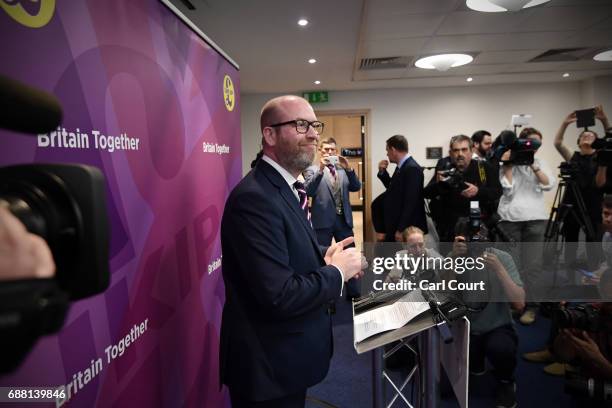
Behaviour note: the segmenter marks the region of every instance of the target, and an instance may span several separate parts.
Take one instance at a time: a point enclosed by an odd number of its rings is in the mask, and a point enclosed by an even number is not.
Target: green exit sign
[[[303,97],[310,103],[321,103],[328,102],[329,100],[328,92],[326,91],[312,91],[308,92],[303,92]]]

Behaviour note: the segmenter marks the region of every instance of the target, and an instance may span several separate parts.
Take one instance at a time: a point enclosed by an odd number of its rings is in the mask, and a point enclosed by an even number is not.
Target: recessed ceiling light
[[[562,76],[565,78],[569,77],[570,75],[570,74],[566,72],[566,74],[565,72]]]
[[[551,1],[549,0],[466,0],[467,7],[476,11],[487,12],[495,12],[518,11],[522,9],[533,7]]]
[[[312,58],[308,60],[308,63],[313,64],[317,62],[317,60],[313,58]]]
[[[599,53],[593,57],[594,60],[599,61],[612,61],[612,50],[608,50]]]
[[[314,84],[318,85],[322,82],[318,80],[317,80],[313,82],[315,83]]]
[[[471,77],[469,77],[465,80],[468,82],[472,82],[473,80],[473,78]]]
[[[445,71],[449,69],[449,68],[461,66],[469,63],[473,61],[473,57],[467,54],[442,54],[421,58],[415,62],[415,66],[425,69],[435,69],[439,71]]]
[[[298,20],[298,25],[303,26],[305,26],[309,24],[309,21],[306,19],[302,19]]]

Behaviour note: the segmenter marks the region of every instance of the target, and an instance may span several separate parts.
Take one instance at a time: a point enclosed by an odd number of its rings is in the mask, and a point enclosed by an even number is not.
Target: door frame
[[[350,115],[361,116],[365,117],[365,131],[363,145],[363,172],[365,176],[365,184],[363,206],[363,232],[364,242],[374,242],[374,232],[371,220],[372,182],[372,173],[370,170],[370,157],[369,157],[371,138],[370,139],[371,129],[371,121],[370,117],[371,109],[351,109],[339,110],[333,109],[327,110],[316,107],[315,112],[316,115],[334,116],[339,115],[345,116]]]

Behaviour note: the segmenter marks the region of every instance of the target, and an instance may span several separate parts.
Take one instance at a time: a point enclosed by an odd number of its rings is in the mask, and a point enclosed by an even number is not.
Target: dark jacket
[[[319,166],[310,166],[304,173],[304,185],[308,196],[312,197],[312,204],[311,208],[312,214],[312,224],[315,229],[326,228],[332,228],[336,220],[336,208],[333,196],[330,177],[326,176],[326,172],[321,172]],[[353,220],[349,193],[361,190],[361,183],[357,177],[355,171],[346,171],[342,168],[336,168],[336,176],[339,180],[342,198],[343,210],[343,214],[347,224],[351,229],[353,226]]]
[[[386,238],[387,241],[395,241],[394,236],[396,231],[401,231],[410,226],[417,226],[427,234],[427,226],[424,207],[423,186],[424,178],[422,169],[411,156],[402,165],[402,167],[397,169],[391,178],[386,170],[379,172],[377,176],[383,183],[387,189],[384,200],[384,218]]]
[[[220,374],[222,382],[247,399],[257,401],[274,399],[300,391],[321,381],[327,373],[332,352],[331,318],[327,311],[328,302],[339,298],[342,284],[340,272],[334,266],[326,266],[314,233],[291,188],[274,168],[262,160],[234,189],[227,200],[221,226],[221,238],[223,253],[223,276],[226,292],[226,301],[223,309],[220,344]]]
[[[471,160],[470,164],[463,174],[463,181],[476,185],[479,190],[475,197],[467,198],[461,195],[462,190],[450,188],[446,183],[436,181],[435,174],[424,190],[425,197],[431,200],[430,205],[432,216],[436,224],[441,242],[451,242],[454,237],[454,227],[459,217],[469,217],[470,201],[478,201],[482,213],[485,218],[496,212],[496,204],[503,193],[499,178],[499,174],[488,162],[475,160]],[[438,203],[431,206],[432,202]]]

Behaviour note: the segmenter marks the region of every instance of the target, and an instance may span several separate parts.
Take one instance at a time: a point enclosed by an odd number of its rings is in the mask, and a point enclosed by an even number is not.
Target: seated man
[[[435,258],[443,258],[435,249],[425,247],[425,243],[424,232],[418,227],[411,226],[402,231],[402,239],[405,244],[405,249],[399,251],[396,253],[402,257],[405,255],[414,257]],[[417,271],[406,271],[397,267],[390,270],[386,280],[396,282],[402,279],[412,279],[430,271],[422,268]],[[431,271],[431,273],[435,273],[435,271]]]
[[[474,375],[483,375],[486,371],[486,359],[493,367],[493,373],[498,382],[496,401],[496,407],[516,407],[516,388],[514,373],[516,367],[518,338],[513,323],[510,309],[520,310],[524,308],[525,294],[517,268],[511,256],[506,252],[490,247],[483,253],[472,245],[470,250],[474,257],[480,256],[484,258],[485,270],[469,269],[460,275],[451,272],[452,278],[464,282],[486,282],[486,294],[465,293],[461,294],[465,301],[470,301],[483,295],[489,300],[481,303],[479,307],[473,307],[467,316],[471,323],[470,344],[470,372]],[[469,255],[467,241],[470,230],[467,218],[460,218],[456,227],[456,234],[451,257],[465,257]],[[486,235],[483,228],[478,234],[481,243]]]

